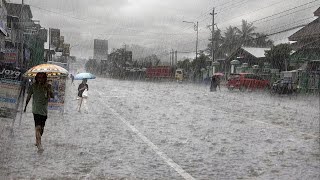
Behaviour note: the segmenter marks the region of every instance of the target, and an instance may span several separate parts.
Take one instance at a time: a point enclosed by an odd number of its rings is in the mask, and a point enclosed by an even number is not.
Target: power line
[[[250,12],[248,13],[244,13],[239,15],[226,20],[223,20],[224,24],[225,23],[238,18],[242,16],[251,14],[258,11],[268,8],[277,4],[283,3],[283,2],[287,0],[281,0],[277,2],[272,4],[258,9]]]
[[[252,21],[252,23],[260,21],[268,18],[271,17],[281,14],[285,12],[292,11],[290,10],[296,9],[303,6],[313,3],[317,1],[318,1],[320,0],[315,0],[310,2],[297,6],[296,6],[290,9],[288,9],[284,11],[278,12],[280,13],[273,14],[269,16],[256,20]]]
[[[291,10],[296,9],[296,8],[304,6],[308,4],[313,3],[316,1],[320,1],[319,0],[315,0],[315,1],[310,2],[297,6],[294,7],[283,11],[279,12],[275,14],[269,15],[271,16],[263,17],[263,18],[252,21],[253,24],[253,22],[257,22],[261,23],[264,22],[270,21],[281,18],[282,17],[287,16],[294,13],[308,9],[313,8],[313,5],[312,7],[308,7],[300,10],[294,11],[295,12],[285,14],[276,18],[270,19],[268,19],[267,18],[268,18],[281,14],[285,12],[287,12]],[[239,26],[233,26],[236,27],[241,27],[241,25],[237,25]],[[265,20],[261,22],[258,21],[262,21],[261,20]]]

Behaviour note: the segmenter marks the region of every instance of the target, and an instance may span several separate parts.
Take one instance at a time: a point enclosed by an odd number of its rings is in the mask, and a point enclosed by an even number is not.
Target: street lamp
[[[185,23],[190,23],[194,24],[194,29],[197,33],[196,40],[196,61],[197,59],[197,55],[198,55],[197,51],[198,47],[198,20],[195,24],[195,22],[183,21]]]

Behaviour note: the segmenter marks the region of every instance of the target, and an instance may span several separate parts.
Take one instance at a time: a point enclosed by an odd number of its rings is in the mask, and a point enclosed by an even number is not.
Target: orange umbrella
[[[48,76],[49,77],[66,76],[68,76],[68,71],[62,67],[58,66],[59,65],[49,64],[41,64],[36,66],[35,66],[29,69],[24,75],[26,77],[35,77],[38,72],[45,72]]]

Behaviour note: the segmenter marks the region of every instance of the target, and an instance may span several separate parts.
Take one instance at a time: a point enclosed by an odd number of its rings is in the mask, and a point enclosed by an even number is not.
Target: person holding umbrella
[[[47,81],[47,78],[56,77],[68,76],[68,71],[62,67],[52,64],[40,64],[31,68],[26,72],[25,72],[23,77],[34,78],[36,82],[29,86],[28,93],[24,110],[25,113],[28,104],[32,96],[33,97],[32,106],[32,112],[34,116],[35,127],[36,143],[35,145],[37,146],[39,152],[42,152],[43,150],[41,143],[41,137],[44,132],[45,123],[47,119],[48,109],[48,103],[49,99],[54,97],[52,87]]]
[[[34,117],[35,127],[36,145],[38,149],[38,151],[43,151],[43,149],[41,143],[41,137],[43,134],[48,111],[48,102],[50,98],[53,98],[53,93],[51,85],[47,83],[47,74],[44,72],[38,72],[35,77],[35,83],[30,86],[28,94],[26,101],[26,104],[24,110],[26,113],[26,109],[29,102],[31,98],[31,96],[33,97],[32,106],[32,112]]]
[[[80,111],[80,110],[82,103],[83,102],[85,106],[87,95],[84,94],[88,92],[84,92],[89,90],[87,89],[89,88],[87,83],[87,79],[83,78],[85,79],[83,79],[81,84],[79,84],[78,89],[78,93],[79,103],[77,108],[79,113]]]
[[[82,102],[85,107],[87,113],[87,106],[85,105],[88,97],[87,92],[88,94],[88,87],[87,80],[90,79],[95,79],[96,77],[96,76],[90,73],[86,72],[84,73],[80,73],[76,74],[74,79],[77,80],[82,80],[82,82],[78,87],[78,97],[79,101],[77,109],[78,109],[78,112],[80,112],[80,109],[82,105]]]

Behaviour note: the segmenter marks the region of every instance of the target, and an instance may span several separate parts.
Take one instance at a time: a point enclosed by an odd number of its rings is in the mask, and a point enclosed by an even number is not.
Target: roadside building
[[[6,20],[10,22],[11,32],[11,38],[7,40],[7,50],[17,54],[17,66],[26,66],[24,59],[24,37],[24,33],[25,29],[30,27],[33,23],[32,18],[32,13],[29,5],[25,5],[13,3],[6,3],[7,11],[8,16]]]
[[[314,12],[314,16],[317,18],[304,27],[287,38],[291,41],[295,41],[296,42],[292,44],[292,48],[296,51],[292,54],[291,59],[291,65],[295,65],[299,63],[303,63],[306,60],[316,60],[320,59],[320,17],[319,19],[320,13],[320,7]]]
[[[233,60],[236,60],[240,63],[236,64],[235,68],[237,68],[238,72],[253,72],[257,67],[261,69],[262,70],[261,68],[263,68],[266,62],[265,51],[270,50],[270,48],[265,48],[247,47],[240,47],[234,51],[225,61],[224,65],[227,72],[231,72],[231,69]]]
[[[289,41],[297,41],[291,45],[295,52],[291,56],[290,61],[290,65],[295,68],[299,70],[299,86],[302,92],[319,92],[320,86],[320,26],[320,7],[313,13],[316,19],[311,22],[307,25],[289,37]]]
[[[6,1],[4,0],[0,0],[0,48],[3,49],[5,48],[5,40],[8,35],[7,30],[7,14]]]

